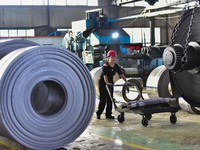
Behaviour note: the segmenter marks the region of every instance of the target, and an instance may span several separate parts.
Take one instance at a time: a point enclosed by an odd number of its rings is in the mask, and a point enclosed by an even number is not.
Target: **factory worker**
[[[107,54],[107,62],[103,65],[102,70],[102,72],[99,81],[99,86],[100,98],[97,113],[96,111],[97,119],[100,119],[106,105],[106,111],[105,115],[107,119],[115,119],[114,115],[113,117],[112,114],[112,100],[111,100],[106,88],[106,86],[107,84],[109,88],[112,96],[113,96],[113,86],[110,86],[114,84],[113,79],[113,78],[116,73],[127,83],[126,77],[124,75],[121,70],[119,66],[115,63],[117,55],[115,51],[113,50],[109,50]]]

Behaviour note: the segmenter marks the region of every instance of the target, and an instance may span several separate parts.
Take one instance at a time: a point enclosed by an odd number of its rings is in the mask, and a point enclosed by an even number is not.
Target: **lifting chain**
[[[199,4],[199,0],[194,0],[195,2],[194,8],[193,8],[190,21],[189,24],[189,29],[186,36],[185,44],[183,48],[183,57],[181,59],[181,67],[179,71],[181,71],[184,67],[185,65],[188,61],[187,53],[187,49],[189,44],[192,31],[193,26],[195,19],[195,13],[197,8]],[[182,13],[177,24],[174,29],[171,40],[170,45],[170,46],[174,46],[172,45],[176,44],[175,41],[175,39],[179,30],[180,26],[182,23],[184,16],[187,11],[188,9],[189,11],[189,0],[186,0],[185,6],[184,7],[182,11]]]
[[[174,41],[177,35],[177,33],[179,29],[180,25],[182,22],[183,16],[185,15],[186,11],[187,9],[188,11],[189,3],[188,5],[189,1],[190,0],[186,0],[185,6],[184,7],[182,11],[182,13],[177,24],[176,25],[173,31],[173,33],[171,39],[170,45],[171,47],[174,43]]]
[[[193,9],[190,21],[189,28],[188,32],[187,33],[186,41],[184,47],[183,55],[184,53],[184,55],[182,59],[182,67],[183,69],[184,65],[187,61],[187,54],[186,56],[188,46],[189,44],[191,35],[194,22],[195,17],[195,13],[197,8],[199,4],[199,0],[195,0],[195,5]]]

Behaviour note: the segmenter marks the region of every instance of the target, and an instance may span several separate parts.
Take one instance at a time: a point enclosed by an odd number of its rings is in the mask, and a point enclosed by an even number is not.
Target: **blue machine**
[[[75,32],[82,32],[84,37],[89,40],[89,43],[93,46],[97,46],[101,45],[101,47],[104,46],[111,46],[108,48],[112,49],[111,48],[115,49],[119,54],[121,50],[119,49],[122,47],[121,45],[130,43],[130,37],[122,28],[118,28],[116,24],[117,21],[113,19],[108,19],[107,15],[103,14],[103,13],[102,9],[94,9],[96,10],[92,10],[86,11],[86,19],[84,20],[76,21],[72,22],[72,31]],[[103,52],[105,50],[104,48]]]
[[[92,10],[86,11],[86,19],[72,22],[72,30],[74,34],[81,33],[78,38],[74,38],[76,39],[83,38],[79,37],[81,36],[86,39],[81,41],[78,39],[76,43],[77,47],[75,51],[83,51],[88,48],[83,47],[89,43],[90,47],[93,47],[93,52],[92,52],[94,60],[94,64],[92,64],[92,68],[98,67],[102,65],[105,61],[106,53],[108,50],[113,49],[117,52],[119,61],[121,66],[123,66],[124,71],[126,74],[126,67],[130,72],[130,68],[133,68],[130,76],[134,75],[135,76],[147,76],[151,70],[158,66],[162,64],[162,59],[156,59],[162,57],[161,51],[157,50],[157,48],[150,48],[152,53],[142,51],[142,47],[143,47],[142,43],[130,43],[130,36],[121,28],[117,27],[117,20],[113,19],[108,19],[107,15],[103,14],[103,10],[101,9]],[[80,47],[82,44],[82,50]],[[82,53],[83,56],[86,53]]]

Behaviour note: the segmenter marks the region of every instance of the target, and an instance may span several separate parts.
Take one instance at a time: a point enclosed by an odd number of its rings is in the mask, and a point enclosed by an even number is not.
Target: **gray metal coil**
[[[39,46],[39,44],[31,41],[26,40],[14,39],[3,39],[5,40],[0,40],[0,59],[2,58],[9,53],[17,49],[24,48],[32,46]]]
[[[102,67],[97,67],[93,69],[90,71],[90,73],[93,79],[95,87],[96,92],[96,96],[98,99],[100,95],[99,90],[99,82],[98,84],[102,71]],[[113,82],[115,83],[119,78],[118,74],[116,73],[113,78]]]
[[[66,146],[80,136],[87,127],[93,115],[95,104],[95,88],[89,71],[79,58],[72,53],[61,48],[46,46],[36,46],[34,47],[22,48],[11,52],[5,56],[0,61],[0,134],[10,139],[14,140],[31,149],[51,150]]]
[[[150,74],[147,80],[147,86],[146,86],[148,90],[154,90],[157,94],[158,97],[167,98],[172,97],[171,82],[170,84],[169,73],[167,69],[166,69],[164,65],[163,65],[154,69]],[[191,113],[200,114],[200,108],[192,106],[188,103],[181,97],[178,100],[180,108],[183,110]]]

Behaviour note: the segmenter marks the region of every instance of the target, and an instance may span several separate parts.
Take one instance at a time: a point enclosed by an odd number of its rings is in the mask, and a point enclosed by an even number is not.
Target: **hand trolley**
[[[171,113],[170,120],[171,123],[174,124],[177,122],[176,111],[177,113],[179,109],[178,104],[178,100],[175,98],[162,98],[144,99],[144,98],[142,94],[141,88],[138,88],[138,84],[132,84],[134,83],[128,84],[124,83],[126,84],[118,85],[114,85],[112,84],[106,85],[106,88],[111,99],[114,105],[115,110],[119,112],[120,113],[117,118],[120,123],[122,123],[125,121],[125,117],[124,116],[125,112],[136,113],[134,114],[139,114],[143,117],[142,118],[141,122],[144,127],[147,127],[148,125],[148,121],[151,120],[152,116],[152,114],[156,113],[169,112]],[[114,96],[113,98],[110,92],[109,86],[122,86],[127,89],[128,92],[129,90],[129,88],[133,87],[137,89],[137,91],[140,96],[140,100],[132,100],[128,102],[122,102],[115,100]]]

